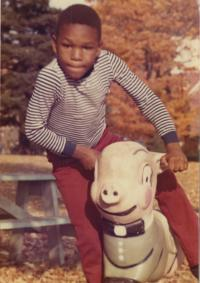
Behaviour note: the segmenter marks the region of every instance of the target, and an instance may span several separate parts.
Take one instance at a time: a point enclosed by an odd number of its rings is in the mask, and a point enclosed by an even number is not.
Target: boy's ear
[[[53,35],[51,37],[51,42],[52,48],[54,53],[57,54],[56,41],[56,37],[57,36]]]

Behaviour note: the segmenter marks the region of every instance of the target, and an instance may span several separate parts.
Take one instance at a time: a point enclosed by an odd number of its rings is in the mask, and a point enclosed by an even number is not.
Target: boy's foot
[[[190,269],[194,277],[195,276],[198,280],[199,278],[199,265],[195,265],[197,266],[190,267]]]

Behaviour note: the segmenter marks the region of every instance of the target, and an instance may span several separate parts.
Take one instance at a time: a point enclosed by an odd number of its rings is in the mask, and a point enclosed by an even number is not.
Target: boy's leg
[[[89,283],[98,283],[102,282],[103,269],[102,258],[101,219],[99,214],[90,197],[90,187],[93,180],[93,171],[86,171],[79,162],[73,159],[71,163],[67,164],[65,159],[61,159],[53,154],[48,153],[48,159],[53,165],[53,169],[56,179],[58,187],[61,193],[69,214],[71,221],[75,228],[77,240],[77,244],[80,253],[83,270]],[[109,144],[122,140],[122,138],[113,134],[106,128],[99,143],[94,148],[100,151]]]
[[[167,170],[158,176],[157,190],[156,197],[158,201],[159,206],[161,210],[168,220],[170,226],[173,231],[178,239],[181,247],[189,263],[190,268],[198,265],[198,218],[187,197],[180,185],[178,184],[175,175],[169,170]]]
[[[74,226],[77,240],[77,244],[80,254],[83,269],[88,283],[101,283],[102,271],[102,249],[100,237],[99,230],[101,226],[101,222],[100,217],[96,209],[93,204],[90,200],[89,193],[89,185],[91,181],[91,177],[89,173],[85,175],[80,165],[76,161],[74,165],[56,168],[54,171],[58,187],[62,195],[63,199],[68,211],[71,221]]]

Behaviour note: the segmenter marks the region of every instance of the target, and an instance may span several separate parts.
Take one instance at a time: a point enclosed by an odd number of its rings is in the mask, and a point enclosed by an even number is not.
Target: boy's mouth
[[[66,66],[68,69],[77,70],[81,70],[85,69],[85,67],[81,65],[68,65]]]
[[[84,67],[77,67],[71,66],[67,66],[66,69],[69,74],[81,74],[81,75],[85,73],[85,71],[86,71]]]

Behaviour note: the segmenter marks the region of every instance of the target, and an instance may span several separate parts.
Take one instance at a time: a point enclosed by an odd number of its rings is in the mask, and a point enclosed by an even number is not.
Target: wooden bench
[[[71,236],[73,233],[73,228],[68,217],[66,216],[60,216],[57,187],[56,185],[54,175],[47,173],[21,173],[8,173],[0,174],[0,181],[7,182],[17,182],[16,195],[15,202],[3,196],[0,196],[0,208],[7,214],[6,218],[0,220],[0,230],[4,229],[5,230],[14,229],[22,235],[22,231],[30,230],[39,231],[45,230],[48,234],[49,254],[50,262],[53,264],[64,264],[64,251],[61,239],[61,227],[65,226],[65,231],[68,231]],[[45,215],[40,217],[31,215],[26,208],[29,198],[31,194],[41,195],[43,206],[45,211]],[[17,255],[17,260],[21,261],[21,250],[18,250]]]

